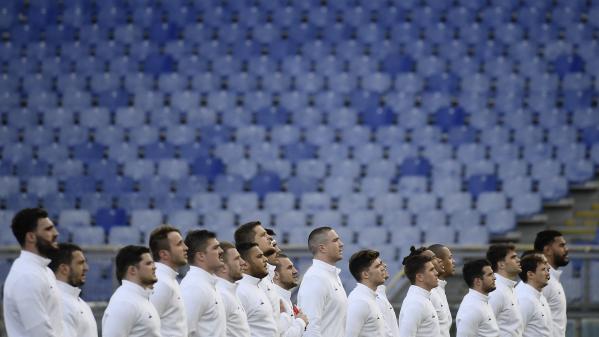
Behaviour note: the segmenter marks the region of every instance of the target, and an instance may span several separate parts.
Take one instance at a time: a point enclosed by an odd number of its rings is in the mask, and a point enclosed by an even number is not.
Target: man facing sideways
[[[499,329],[492,309],[488,302],[488,294],[495,289],[495,277],[490,262],[485,259],[479,259],[465,263],[463,270],[463,276],[466,283],[470,289],[461,302],[456,318],[456,322],[457,330],[456,337],[474,337],[478,336],[485,337],[499,337]]]
[[[150,297],[151,302],[155,307],[161,319],[161,333],[162,337],[170,337],[187,336],[187,321],[185,308],[181,294],[180,286],[176,278],[178,275],[178,269],[187,264],[187,255],[188,249],[184,242],[179,230],[173,227],[165,225],[154,229],[150,235],[149,244],[156,267],[157,282],[154,286],[154,290]]]
[[[550,306],[553,319],[553,325],[552,332],[554,337],[564,337],[566,332],[567,318],[567,305],[565,293],[562,285],[560,281],[561,272],[558,268],[565,266],[569,263],[568,250],[567,244],[561,232],[553,230],[546,230],[538,233],[535,240],[534,245],[535,250],[542,253],[546,258],[549,264],[550,279],[548,285],[543,288],[543,294]]]
[[[379,252],[371,250],[360,250],[351,256],[349,262],[349,268],[352,275],[358,283],[352,292],[348,295],[348,309],[345,332],[345,337],[384,337],[386,333],[385,326],[384,317],[376,301],[376,290],[378,286],[384,284],[386,267],[379,257]]]
[[[86,278],[86,274],[89,269],[86,259],[80,247],[76,245],[67,243],[59,244],[58,251],[52,254],[52,260],[49,265],[56,275],[57,283],[61,295],[63,319],[63,337],[97,337],[98,334],[96,321],[90,306],[79,297],[81,291],[80,287],[85,283]]]
[[[432,252],[438,261],[438,286],[431,290],[431,299],[436,310],[439,320],[440,332],[443,337],[449,337],[452,324],[453,321],[446,294],[445,289],[447,285],[446,279],[454,275],[455,273],[455,261],[449,248],[441,244],[435,244],[428,247],[427,250]]]
[[[215,275],[223,265],[222,258],[223,252],[214,232],[206,230],[192,230],[186,235],[185,242],[188,248],[188,260],[190,268],[186,275],[181,282],[181,292],[186,310],[189,336],[214,337],[226,337],[226,311],[224,302],[216,288],[217,279]]]
[[[62,311],[60,301],[60,296],[54,273],[47,267],[50,262],[49,258],[58,248],[57,239],[58,233],[52,221],[48,218],[48,214],[44,209],[36,208],[29,208],[19,211],[13,218],[11,228],[14,235],[21,247],[20,256],[13,262],[4,284],[3,312],[7,333],[9,337],[48,336],[62,336]]]
[[[528,337],[548,337],[552,336],[553,322],[551,311],[548,303],[542,292],[543,288],[546,287],[550,278],[549,267],[544,256],[540,254],[530,254],[523,257],[521,262],[522,268],[520,274],[521,281],[516,287],[516,295],[520,304],[519,308],[523,323],[523,336]]]
[[[440,331],[438,319],[436,311],[430,299],[431,290],[438,285],[438,274],[430,257],[419,254],[412,254],[403,259],[404,269],[405,273],[411,284],[401,306],[399,317],[399,328],[401,337],[413,337],[440,336]]]
[[[119,250],[116,257],[116,277],[121,285],[113,294],[104,313],[102,321],[102,337],[160,337],[160,318],[155,308],[150,301],[149,297],[153,286],[157,281],[155,273],[156,268],[148,248],[141,246],[128,245]]]
[[[272,306],[266,294],[263,289],[259,287],[260,281],[268,276],[267,263],[267,259],[259,248],[257,244],[253,243],[243,243],[235,245],[241,257],[247,264],[246,272],[243,275],[242,279],[238,281],[237,294],[245,310],[252,337],[274,337],[279,336],[277,325],[275,320]]]
[[[518,337],[522,336],[523,328],[522,319],[520,314],[520,310],[514,288],[517,282],[517,277],[521,270],[520,259],[517,254],[514,245],[510,244],[496,244],[490,246],[486,254],[487,260],[490,262],[496,278],[496,290],[489,293],[489,303],[495,315],[500,331],[500,337]]]
[[[304,336],[311,337],[339,337],[345,335],[345,326],[347,311],[347,296],[339,277],[340,269],[336,267],[336,263],[342,259],[343,244],[336,231],[329,227],[320,227],[313,230],[309,235],[308,242],[309,248],[313,256],[313,262],[304,275],[298,293],[298,304],[305,312],[310,323]]]
[[[376,300],[379,307],[383,315],[385,324],[385,337],[399,337],[399,330],[396,312],[387,297],[386,290],[386,286],[384,284],[377,286],[376,295]],[[384,268],[384,277],[386,283],[390,276],[388,272],[387,265],[383,262]]]
[[[276,267],[274,281],[275,292],[278,294],[281,305],[281,312],[278,324],[279,331],[281,336],[289,337],[302,335],[308,323],[307,316],[298,308],[292,304],[291,297],[291,293],[292,289],[298,286],[299,278],[299,273],[290,259],[285,255],[280,253]]]
[[[250,330],[246,313],[236,293],[238,285],[235,283],[243,278],[242,269],[245,265],[245,261],[241,257],[234,245],[225,241],[221,241],[220,245],[223,251],[223,265],[216,274],[218,277],[216,287],[222,298],[225,305],[226,317],[226,323],[227,337],[250,337]]]
[[[277,250],[273,244],[274,242],[272,236],[269,235],[267,230],[263,227],[259,221],[252,221],[242,225],[236,230],[234,235],[236,244],[247,243],[256,243],[267,259],[268,276],[261,281],[259,285],[265,292],[273,308],[274,320],[278,322],[280,310],[280,305],[278,297],[274,289],[273,279],[277,262]]]

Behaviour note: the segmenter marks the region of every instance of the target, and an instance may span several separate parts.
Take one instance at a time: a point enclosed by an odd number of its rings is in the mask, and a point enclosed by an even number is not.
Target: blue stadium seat
[[[368,142],[364,144],[358,145],[353,148],[353,158],[363,164],[367,164],[373,162],[381,160],[383,156],[383,150],[381,146],[375,143]]]
[[[318,182],[315,178],[301,177],[292,177],[286,181],[286,190],[294,195],[299,196],[305,193],[310,192],[315,192],[318,187]],[[325,182],[325,191],[331,195],[335,197],[334,191],[328,191]],[[338,190],[337,185],[335,185],[335,190]]]
[[[478,197],[476,203],[476,209],[483,214],[487,214],[505,209],[507,206],[507,202],[506,197],[503,193],[499,192],[482,192]]]
[[[520,176],[524,176],[528,175],[528,162],[521,160],[512,160],[514,161],[502,162],[498,162],[498,174],[500,178],[504,181],[514,177]]]
[[[264,209],[274,214],[293,210],[295,207],[295,197],[292,193],[278,192],[272,192],[267,194],[264,198],[264,203],[263,205]]]
[[[241,177],[246,181],[250,179],[256,175],[258,171],[258,165],[256,161],[249,159],[242,159],[236,163],[232,163],[227,166],[227,173],[231,175],[236,175]]]
[[[532,163],[531,174],[532,177],[537,180],[540,180],[546,177],[561,176],[562,167],[561,163],[558,162],[549,158],[540,161]]]
[[[281,180],[277,174],[272,172],[265,171],[258,174],[251,178],[250,185],[251,190],[258,194],[261,198],[268,193],[272,192],[281,191]]]
[[[105,233],[102,227],[95,226],[93,227],[81,227],[77,228],[77,230],[72,232],[72,242],[73,242],[79,245],[101,245],[105,244]]]
[[[256,193],[249,192],[245,193],[234,193],[230,195],[227,200],[227,209],[237,214],[242,214],[246,212],[250,212],[258,209],[258,196]]]
[[[158,162],[158,175],[172,180],[177,180],[182,179],[187,176],[188,176],[189,172],[189,168],[188,164],[185,160],[173,159],[164,159]]]
[[[159,206],[161,210],[168,214],[178,210],[183,210],[188,208],[188,204],[189,200],[185,196],[181,196],[177,194],[171,193],[167,193],[169,194],[156,195],[151,198],[152,201],[151,206],[155,207]]]
[[[358,229],[364,228],[370,226],[377,226],[377,217],[375,212],[368,210],[362,210],[360,211],[356,211],[351,213],[347,215],[347,225],[349,228]]]
[[[370,197],[373,197],[379,194],[388,192],[390,188],[390,184],[388,179],[380,177],[366,177],[361,180],[360,186],[360,192]]]
[[[533,185],[532,181],[529,177],[525,176],[515,176],[508,179],[504,179],[502,189],[503,192],[507,197],[514,198],[517,196],[528,193],[532,191]]]
[[[118,145],[125,144],[129,143],[124,142],[125,136],[125,130],[118,126],[110,125],[105,127],[100,127],[95,130],[94,137],[94,141],[103,146],[109,147],[113,145],[120,144]]]
[[[71,231],[76,228],[87,227],[91,225],[91,217],[90,213],[86,210],[65,209],[59,212],[58,223],[59,228],[65,228],[71,230]]]
[[[422,234],[421,229],[416,226],[399,226],[397,227],[391,227],[390,233],[391,235],[390,241],[397,247],[408,247],[414,245],[416,246],[422,243]]]
[[[0,190],[0,197],[6,197],[20,193],[20,181],[18,177],[10,176],[3,176],[5,177],[0,177],[0,186],[3,186]]]
[[[542,210],[542,200],[540,195],[536,193],[525,193],[514,196],[512,199],[512,208],[517,216],[529,217],[538,213]]]
[[[329,210],[331,207],[331,201],[328,195],[323,193],[309,192],[310,193],[305,193],[299,198],[300,204],[300,209],[308,213],[313,213],[319,211]]]
[[[141,126],[137,125],[137,126],[129,130],[129,142],[136,145],[141,145],[141,146],[150,144],[155,143],[159,141],[159,130],[155,127],[147,125],[143,125]]]
[[[497,190],[498,180],[495,175],[475,175],[468,178],[467,184],[469,192],[475,197],[477,197],[482,193],[488,192],[492,192]]]
[[[390,180],[395,178],[397,174],[397,167],[395,163],[391,161],[387,160],[378,160],[367,163],[366,170],[366,176],[371,177],[381,177]],[[415,178],[413,177],[404,177],[404,179],[411,178]]]
[[[67,178],[64,182],[64,192],[68,194],[79,195],[89,193],[93,193],[97,191],[97,180],[91,177],[81,176],[72,176],[74,177]]]
[[[409,176],[413,175],[422,176],[426,176],[430,175],[431,171],[431,166],[430,162],[426,159],[422,157],[408,157],[402,161],[399,167],[400,173],[403,176]]]
[[[306,160],[299,161],[296,165],[296,175],[302,177],[307,177],[311,178],[320,179],[324,178],[326,171],[326,166],[324,162],[316,159],[310,159]]]
[[[333,128],[322,125],[318,125],[305,130],[305,138],[307,142],[311,144],[320,146],[324,146],[333,142],[335,138],[335,131]],[[339,116],[340,119],[344,116]]]
[[[55,195],[58,191],[58,181],[51,177],[44,176],[40,177],[33,177],[28,180],[27,185],[27,189],[28,193],[35,195],[39,197],[42,197],[50,195]]]
[[[282,179],[286,179],[290,177],[292,172],[292,166],[290,162],[285,160],[279,159],[264,162],[260,162],[260,170],[263,172],[272,172],[278,175]]]
[[[203,222],[204,226],[210,229],[215,230],[220,233],[226,228],[235,229],[235,215],[233,212],[220,210],[218,211],[211,211],[203,213]]]
[[[332,144],[324,145],[320,146],[318,150],[318,155],[319,159],[333,165],[336,163],[345,161],[349,156],[349,150],[347,145],[340,143],[330,143]]]
[[[405,195],[416,193],[422,193],[427,191],[427,186],[428,182],[426,177],[416,176],[406,176],[400,178],[397,185],[397,188],[399,192]]]
[[[443,244],[453,244],[455,241],[456,233],[454,228],[447,226],[440,226],[436,227],[431,227],[424,231],[424,242],[430,244],[442,243]]]
[[[442,209],[448,214],[453,214],[460,211],[464,211],[468,210],[472,208],[472,196],[468,193],[461,193],[453,193],[442,196],[442,203],[441,201]]]
[[[516,228],[516,215],[513,211],[505,209],[501,209],[487,214],[486,219],[486,226],[491,234],[502,234],[508,231],[512,230]]]
[[[131,223],[131,227],[136,228],[141,231],[147,236],[152,230],[163,224],[163,215],[161,211],[156,209],[136,209],[131,211],[131,217],[130,221]]]
[[[271,139],[275,144],[280,145],[286,145],[298,142],[300,138],[300,129],[292,125],[280,125],[275,127],[271,129]],[[307,138],[311,143],[312,141],[309,136]]]
[[[316,227],[325,226],[329,226],[337,228],[343,228],[345,227],[340,227],[342,223],[342,216],[339,212],[331,210],[325,210],[321,211],[318,211],[313,214],[312,219],[312,226]]]
[[[453,153],[453,149],[449,145],[441,143],[432,143],[425,146],[423,150],[423,156],[431,162],[436,163],[446,160],[451,159]]]
[[[160,142],[158,143],[154,143],[145,145],[141,147],[145,159],[156,160],[172,158],[175,156],[176,150],[175,146],[170,143]]]
[[[261,143],[256,143],[252,144],[249,148],[249,153],[251,158],[258,162],[271,161],[279,159],[279,147],[274,144],[266,142]]]
[[[214,191],[223,195],[229,195],[238,192],[242,192],[244,188],[244,182],[242,178],[238,176],[232,175],[218,175],[214,180],[213,187]]]
[[[443,196],[451,194],[460,192],[462,188],[462,182],[460,178],[456,178],[449,176],[450,177],[440,176],[434,178],[431,184],[432,188],[432,192],[438,196]],[[410,177],[406,177],[405,179]]]
[[[411,142],[416,145],[425,146],[429,144],[436,143],[441,141],[441,133],[440,129],[434,126],[429,126],[419,127],[417,126],[412,129],[419,129],[418,132],[411,132]]]
[[[182,146],[180,145],[193,144],[196,140],[196,128],[186,125],[171,125],[166,130],[166,140],[172,144]]]
[[[456,156],[462,163],[468,163],[473,162],[479,160],[483,160],[485,157],[486,148],[482,145],[473,143],[469,144],[462,144],[457,147]]]
[[[470,162],[466,163],[465,168],[466,166],[466,176],[481,175],[491,175],[495,173],[495,166],[493,162],[488,160],[476,160],[478,161]]]
[[[126,226],[116,226],[111,228],[108,237],[108,244],[121,246],[135,244],[140,244],[142,240],[142,234],[138,228]]]
[[[196,211],[188,210],[174,210],[167,215],[167,223],[177,227],[185,228],[189,229],[195,227],[199,225],[199,215]]]
[[[446,107],[442,108],[437,111],[435,116],[436,124],[445,132],[457,127],[464,125],[466,114],[463,108],[459,107]]]
[[[591,179],[594,177],[596,171],[593,163],[587,160],[582,159],[571,162],[566,163],[565,168],[565,176],[569,182],[574,183],[582,183]]]
[[[389,232],[387,228],[383,227],[374,226],[370,225],[372,226],[365,227],[360,230],[360,235],[357,236],[357,243],[366,247],[381,247],[381,245],[388,243],[389,236]]]
[[[114,226],[122,226],[128,224],[127,214],[126,210],[118,208],[114,209],[110,208],[100,208],[95,212],[94,221],[97,227],[99,226],[107,231]]]
[[[487,228],[482,226],[474,226],[462,231],[458,232],[458,237],[457,242],[458,244],[467,245],[469,244],[474,245],[486,244],[489,240],[489,232]]]
[[[204,176],[213,181],[215,178],[223,173],[225,168],[223,162],[217,158],[204,156],[199,156],[191,163],[191,174]]]
[[[236,143],[246,145],[258,144],[265,141],[266,137],[266,131],[265,127],[257,125],[248,125],[247,127],[239,128],[235,132]]]

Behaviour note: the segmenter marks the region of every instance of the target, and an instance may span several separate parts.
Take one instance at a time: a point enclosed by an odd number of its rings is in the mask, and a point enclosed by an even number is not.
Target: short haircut
[[[365,249],[357,252],[352,255],[349,260],[349,269],[354,278],[359,282],[361,281],[361,273],[369,268],[379,256],[379,252],[377,251]]]
[[[51,254],[51,258],[50,256],[51,261],[48,266],[53,272],[56,272],[61,264],[69,265],[72,261],[73,257],[73,253],[76,251],[83,251],[80,247],[74,244],[68,243],[60,243],[57,250]]]
[[[441,255],[445,254],[444,253],[443,248],[446,248],[446,246],[441,244],[433,244],[428,247],[427,250],[431,250],[437,257],[442,258]]]
[[[236,244],[236,248],[238,251],[243,260],[248,260],[249,252],[253,247],[258,247],[258,244],[254,242],[243,242],[245,243]]]
[[[324,243],[325,236],[328,232],[333,230],[333,228],[326,226],[322,226],[324,227],[319,227],[311,231],[308,237],[308,244],[309,248],[313,255],[315,255],[318,251],[318,246],[323,243]]]
[[[172,232],[176,232],[180,234],[180,230],[172,226],[167,225],[163,225],[154,229],[151,233],[149,239],[149,247],[152,253],[154,261],[160,261],[160,258],[159,254],[160,250],[170,250],[170,247],[168,238],[168,234]]]
[[[527,271],[531,271],[536,274],[536,270],[539,264],[546,263],[542,255],[538,253],[532,254],[527,255],[521,259],[521,271],[519,275],[523,283],[528,281]]]
[[[491,266],[494,272],[497,272],[498,268],[498,262],[504,261],[510,251],[515,251],[516,248],[515,245],[507,243],[503,243],[501,244],[494,244],[489,247],[486,256],[487,260],[491,263]]]
[[[428,249],[425,247],[416,248],[415,246],[411,246],[410,249],[410,254],[403,259],[402,264],[404,265],[406,264],[406,260],[411,257],[420,255],[426,251]]]
[[[278,257],[277,261],[278,261],[275,265],[275,271],[279,271],[281,266],[280,261],[281,259],[285,258],[289,259],[289,258],[286,254],[282,253],[280,253],[276,256]]]
[[[409,280],[410,280],[411,284],[415,284],[416,280],[416,274],[424,272],[425,267],[426,263],[431,262],[432,258],[428,256],[424,255],[413,255],[406,257],[403,261],[404,267],[404,271]]]
[[[229,249],[236,248],[233,244],[227,241],[219,241],[221,249],[223,250],[223,259],[226,259],[227,255],[227,252]]]
[[[216,234],[208,230],[193,230],[189,231],[185,238],[184,242],[188,248],[188,261],[190,264],[193,263],[196,253],[201,252],[206,252],[207,244],[210,239],[216,239]]]
[[[534,249],[537,251],[542,252],[545,246],[546,246],[552,243],[556,237],[559,237],[564,235],[560,232],[556,230],[545,230],[538,233],[537,233],[534,244]]]
[[[34,232],[37,227],[39,219],[43,219],[48,217],[47,211],[41,208],[26,208],[21,210],[13,217],[11,227],[13,233],[15,237],[21,246],[24,246],[25,242],[25,237],[28,232]]]
[[[526,256],[536,254],[540,254],[538,253],[542,254],[543,253],[535,250],[527,250],[523,252],[520,257],[521,259],[525,257]]]
[[[149,248],[142,246],[133,245],[129,245],[124,247],[119,250],[116,256],[116,275],[117,279],[121,284],[123,279],[126,274],[127,270],[130,266],[135,266],[140,263],[142,259],[142,255],[146,253],[150,254]]]
[[[465,263],[463,269],[463,277],[465,281],[469,288],[472,288],[474,284],[474,279],[479,278],[482,280],[484,274],[482,269],[486,266],[491,267],[491,263],[486,259],[478,259],[471,261]]]
[[[270,228],[266,228],[265,231],[266,231],[268,235],[272,236],[276,236],[276,232],[272,229]]]
[[[243,224],[237,228],[234,234],[235,243],[238,244],[242,243],[255,242],[255,235],[254,227],[261,226],[261,222],[257,221],[247,222],[247,223]]]

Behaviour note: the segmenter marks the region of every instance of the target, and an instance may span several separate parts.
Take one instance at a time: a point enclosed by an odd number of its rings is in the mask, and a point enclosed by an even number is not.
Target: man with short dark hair
[[[187,264],[187,253],[188,249],[184,242],[179,230],[173,226],[163,225],[153,230],[150,235],[149,244],[156,267],[157,282],[154,286],[154,290],[150,298],[151,302],[155,307],[161,319],[161,333],[162,337],[170,337],[187,336],[187,320],[185,308],[181,293],[180,285],[177,281],[178,269]]]
[[[274,312],[269,299],[265,292],[259,285],[260,281],[268,276],[267,259],[263,253],[255,242],[246,242],[235,245],[242,258],[247,264],[246,271],[238,282],[237,294],[246,312],[251,334],[252,337],[278,337],[279,334],[275,317],[279,317]]]
[[[245,265],[245,261],[241,257],[234,245],[225,241],[221,241],[220,245],[223,251],[223,265],[216,274],[218,276],[216,287],[222,298],[225,304],[227,337],[250,337],[250,330],[246,313],[236,292],[238,285],[235,283],[243,278],[242,269]]]
[[[383,315],[385,324],[385,337],[399,337],[399,329],[396,312],[387,297],[386,291],[386,287],[384,284],[378,286],[376,292],[376,300],[379,307]],[[384,267],[384,277],[386,283],[390,276],[387,268],[387,264],[383,263]]]
[[[155,267],[150,251],[147,247],[128,245],[119,250],[116,257],[116,277],[121,285],[111,297],[102,320],[102,337],[160,337],[160,318],[155,308],[150,301],[149,297],[153,286],[156,282]]]
[[[564,289],[560,281],[562,271],[558,270],[561,267],[566,266],[569,262],[567,244],[561,232],[554,230],[546,230],[538,233],[535,240],[534,245],[535,250],[542,253],[546,258],[549,264],[550,279],[548,285],[543,288],[543,293],[551,309],[551,313],[553,318],[553,327],[552,329],[554,337],[564,337],[566,333],[567,317],[567,304]]]
[[[20,256],[13,262],[4,284],[3,312],[5,324],[8,336],[14,337],[38,336],[43,337],[47,336],[58,337],[63,335],[62,322],[62,311],[60,301],[60,296],[54,273],[47,267],[50,262],[49,258],[58,248],[57,238],[58,233],[52,221],[48,217],[48,213],[42,208],[27,208],[18,212],[12,220],[11,229],[21,248]]]
[[[358,283],[352,292],[348,295],[348,309],[345,332],[345,337],[384,337],[386,333],[384,319],[383,315],[376,301],[376,288],[384,283],[385,279],[385,266],[379,257],[379,252],[371,250],[360,250],[351,256],[349,262],[349,268],[352,275]]]
[[[438,274],[430,257],[418,253],[412,248],[412,253],[403,260],[404,271],[411,284],[401,306],[399,317],[399,328],[401,337],[417,337],[440,336],[440,330],[439,323],[436,311],[430,299],[431,290],[438,286]]]
[[[285,254],[280,254],[278,258],[278,264],[276,265],[274,281],[275,292],[278,294],[281,305],[281,311],[278,326],[280,332],[280,336],[285,337],[302,336],[308,322],[307,316],[298,308],[294,306],[291,300],[291,290],[298,286],[299,278],[299,274],[292,261]]]
[[[214,232],[206,230],[192,230],[186,235],[185,242],[188,248],[188,260],[190,267],[188,272],[181,282],[181,292],[186,310],[188,325],[188,332],[190,337],[226,337],[226,311],[224,302],[220,294],[216,289],[216,272],[223,267],[222,256],[223,252]]]
[[[452,317],[446,297],[444,289],[446,282],[439,279],[438,286],[432,289],[430,298],[437,313],[441,335],[444,337],[448,337],[452,322]],[[440,257],[431,249],[422,247],[425,250],[420,254],[422,255],[430,257],[433,264],[439,276],[440,275],[445,275],[445,265]],[[441,283],[443,283],[443,287],[440,291]],[[444,249],[437,249],[442,251]]]
[[[522,337],[523,327],[518,300],[514,291],[514,288],[517,282],[517,277],[521,270],[520,259],[513,244],[495,244],[490,246],[486,254],[487,259],[490,263],[496,278],[496,290],[489,293],[489,303],[495,315],[500,331],[500,337]]]
[[[545,297],[542,293],[543,288],[547,286],[550,278],[548,262],[542,254],[531,254],[524,257],[521,262],[522,267],[520,274],[522,281],[516,287],[516,294],[520,304],[520,312],[522,319],[524,328],[523,333],[523,337],[551,337],[552,335],[554,326],[550,307]]]
[[[52,256],[52,261],[48,266],[54,271],[57,280],[57,284],[61,294],[63,319],[63,337],[98,337],[96,321],[90,306],[79,297],[81,291],[80,287],[85,283],[86,278],[86,274],[89,269],[86,259],[80,247],[76,245],[67,243],[60,243],[57,251]]]
[[[460,305],[456,318],[456,322],[457,330],[456,337],[474,337],[478,336],[485,337],[499,337],[499,329],[492,309],[488,302],[488,294],[495,289],[495,277],[490,262],[485,259],[479,259],[465,263],[463,270],[463,277],[470,290],[464,297]]]
[[[298,292],[298,304],[306,314],[310,323],[304,337],[339,337],[344,336],[347,311],[347,296],[339,277],[340,269],[336,267],[336,263],[342,259],[343,251],[343,243],[335,230],[330,227],[320,227],[313,230],[308,237],[308,244],[313,257],[313,264],[305,273]]]

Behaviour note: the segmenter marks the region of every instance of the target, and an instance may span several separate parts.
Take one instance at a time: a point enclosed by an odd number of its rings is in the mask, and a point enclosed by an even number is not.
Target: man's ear
[[[362,280],[366,280],[369,279],[369,275],[367,270],[365,270],[360,273],[361,274],[361,278]]]
[[[126,276],[127,275],[136,276],[138,271],[138,268],[135,266],[132,265],[127,268]]]
[[[64,275],[69,275],[70,271],[70,266],[64,263],[63,263],[59,265],[58,268],[57,272]]]
[[[37,237],[35,233],[33,232],[27,232],[25,235],[25,242],[35,243],[37,241]]]
[[[167,260],[168,257],[170,257],[170,253],[169,251],[165,249],[160,249],[162,250],[159,250],[158,254],[161,261]],[[156,262],[158,262],[157,260]]]
[[[275,280],[279,281],[280,279],[280,274],[279,272],[275,270],[274,277],[273,275],[273,280]]]

